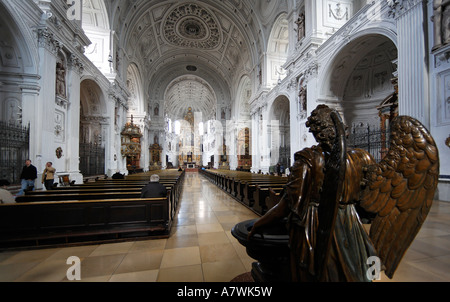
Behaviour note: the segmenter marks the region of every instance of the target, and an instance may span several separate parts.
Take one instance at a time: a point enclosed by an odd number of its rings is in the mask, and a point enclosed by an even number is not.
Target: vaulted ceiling
[[[263,0],[204,0],[200,1],[122,0],[105,0],[104,4],[108,13],[110,26],[114,33],[114,38],[127,63],[135,63],[143,79],[144,93],[151,103],[170,100],[165,110],[173,110],[172,115],[179,115],[186,107],[201,108],[209,108],[207,114],[214,112],[219,108],[228,106],[241,77],[245,75],[251,76],[258,67],[257,65],[265,51],[266,39],[271,28],[269,26],[281,11],[286,11],[287,1]],[[193,88],[204,93],[189,93]],[[87,0],[93,4],[102,0]],[[217,108],[210,108],[215,104]]]

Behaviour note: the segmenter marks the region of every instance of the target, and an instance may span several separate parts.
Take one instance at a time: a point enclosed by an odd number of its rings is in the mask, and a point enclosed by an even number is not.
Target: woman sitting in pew
[[[153,174],[150,178],[150,183],[148,184],[142,189],[141,194],[141,198],[153,198],[166,197],[167,195],[167,191],[164,185],[160,183],[159,182],[160,178],[157,174]]]

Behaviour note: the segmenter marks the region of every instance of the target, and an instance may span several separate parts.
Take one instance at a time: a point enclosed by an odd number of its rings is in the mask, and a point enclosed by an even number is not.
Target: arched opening
[[[84,176],[105,174],[105,146],[109,121],[107,117],[103,93],[98,85],[92,80],[87,79],[81,82],[80,91],[80,153],[80,171]]]
[[[190,107],[193,113],[197,112],[202,114],[202,121],[206,121],[212,119],[216,119],[217,99],[214,90],[208,82],[198,76],[190,75],[186,75],[173,80],[168,86],[164,95],[164,101],[165,115],[174,120],[183,119],[189,110]]]
[[[110,69],[113,67],[111,63],[115,60],[111,51],[111,35],[108,14],[105,5],[104,0],[90,0],[88,1],[83,1],[83,8],[82,27],[88,37],[92,43],[85,49],[85,54],[94,64],[100,70],[104,72],[110,72]]]
[[[396,69],[394,61],[397,59],[397,49],[393,42],[385,36],[373,34],[369,34],[358,38],[349,43],[339,51],[328,70],[327,77],[323,82],[322,95],[323,99],[331,103],[336,102],[339,110],[343,113],[345,121],[349,126],[360,122],[369,122],[373,124],[378,124],[378,115],[377,106],[395,90],[391,80]]]
[[[208,82],[199,76],[191,75],[186,75],[174,79],[167,87],[164,94],[164,101],[163,106],[164,112],[164,116],[169,123],[165,128],[165,142],[164,146],[166,157],[171,163],[186,167],[207,165],[208,160],[204,155],[210,151],[206,146],[204,141],[209,141],[211,135],[209,131],[205,131],[207,121],[216,121],[217,109],[217,98],[214,90]],[[173,130],[169,124],[174,123]]]
[[[236,127],[237,139],[231,140],[230,138],[230,145],[234,145],[235,153],[237,157],[237,164],[234,164],[238,170],[250,171],[252,166],[251,145],[251,137],[252,133],[251,129],[250,100],[252,95],[251,82],[248,76],[243,77],[239,86],[236,100],[234,106],[234,115],[236,122]],[[233,159],[230,159],[231,163],[233,163]]]
[[[35,125],[29,125],[31,118],[35,113],[35,109],[30,106],[24,107],[25,102],[21,85],[27,83],[29,88],[31,83],[36,83],[38,79],[36,73],[29,46],[18,24],[10,14],[7,7],[0,3],[0,88],[0,179],[4,179],[11,183],[20,183],[20,177],[21,169],[26,159],[30,157],[30,127]],[[29,104],[34,106],[35,102]]]
[[[286,61],[288,55],[289,47],[289,32],[287,16],[286,14],[281,14],[277,19],[274,24],[268,41],[267,54],[267,87],[274,87],[286,77],[286,70],[282,67]]]
[[[285,96],[279,96],[274,101],[270,110],[268,136],[268,142],[270,150],[270,165],[275,167],[278,163],[285,168],[290,166],[291,162],[290,155],[290,104],[289,99]]]
[[[322,93],[326,102],[340,111],[352,137],[349,143],[353,146],[368,150],[377,159],[381,158],[382,146],[386,144],[385,132],[388,126],[382,112],[388,105],[390,110],[396,110],[398,104],[388,102],[395,91],[396,71],[397,49],[392,40],[385,36],[377,34],[368,34],[353,40],[340,50],[328,70],[329,77],[325,80]]]
[[[141,113],[145,111],[146,107],[144,103],[143,91],[141,82],[141,78],[138,67],[133,63],[128,66],[127,73],[127,80],[126,84],[130,95],[128,99],[128,108],[129,106],[128,114],[131,115],[131,114],[135,115]]]

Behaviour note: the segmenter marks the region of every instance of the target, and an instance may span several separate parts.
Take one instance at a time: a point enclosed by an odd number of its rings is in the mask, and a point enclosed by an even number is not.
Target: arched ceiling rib
[[[168,87],[165,94],[165,113],[175,119],[181,119],[188,112],[188,108],[192,108],[192,112],[201,112],[206,116],[202,117],[207,120],[215,117],[216,99],[214,91],[210,85],[199,77],[189,75],[187,76],[182,76],[171,83]]]
[[[261,1],[235,0],[185,0],[181,1],[169,0],[114,0],[105,2],[111,15],[110,18],[115,35],[122,53],[126,56],[128,62],[136,63],[145,77],[143,84],[151,101],[167,100],[167,96],[161,96],[162,91],[167,91],[167,85],[181,76],[195,74],[196,87],[203,87],[200,80],[206,80],[215,92],[216,104],[221,106],[224,101],[231,102],[231,92],[236,90],[232,87],[243,74],[251,75],[265,50],[267,26],[278,12],[282,6],[286,6],[287,1],[268,1],[262,6]],[[199,71],[186,70],[186,66],[195,66]],[[171,98],[182,99],[183,95],[176,96],[173,89]],[[207,103],[211,100],[205,99],[202,103]],[[187,86],[179,91],[186,91]],[[190,81],[183,81],[186,85]]]

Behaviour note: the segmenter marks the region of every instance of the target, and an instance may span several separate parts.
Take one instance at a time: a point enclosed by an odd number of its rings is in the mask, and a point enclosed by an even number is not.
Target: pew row
[[[201,173],[209,180],[217,186],[228,193],[238,201],[258,214],[263,215],[271,208],[278,203],[279,199],[276,193],[280,193],[284,190],[284,186],[287,182],[287,177],[274,176],[270,175],[253,174],[248,172],[224,170],[202,170]],[[272,194],[270,191],[272,188]]]
[[[59,244],[64,245],[83,242],[114,241],[127,238],[152,236],[167,237],[172,223],[169,215],[167,198],[137,198],[119,199],[82,200],[20,203],[16,204],[0,204],[0,247],[5,248],[11,247],[32,246],[36,247]]]
[[[0,205],[0,247],[18,247],[50,245],[54,244],[61,245],[73,244],[75,242],[91,241],[96,242],[126,240],[125,238],[153,238],[168,237],[177,208],[184,180],[184,172],[167,175],[161,183],[166,186],[167,196],[162,198],[140,198],[141,190],[148,182],[149,176],[144,174],[141,180],[101,180],[87,184],[77,185],[66,187],[59,187],[55,190],[27,192],[24,196],[16,197],[16,204]]]

